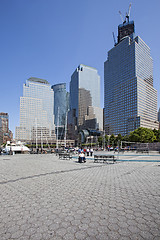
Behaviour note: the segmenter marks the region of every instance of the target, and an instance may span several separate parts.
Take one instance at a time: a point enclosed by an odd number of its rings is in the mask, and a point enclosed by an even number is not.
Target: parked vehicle
[[[29,153],[30,151],[30,149],[23,144],[23,143],[19,141],[16,143],[10,143],[10,141],[7,141],[7,143],[4,149],[3,148],[3,152],[7,154],[11,154],[12,156],[12,154],[23,153]]]

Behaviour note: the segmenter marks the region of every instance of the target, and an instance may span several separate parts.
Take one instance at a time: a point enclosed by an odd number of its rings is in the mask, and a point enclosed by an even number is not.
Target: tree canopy
[[[160,142],[160,130],[158,130],[154,129],[154,130],[146,128],[141,127],[137,129],[129,133],[131,134],[123,136],[120,134],[119,133],[116,137],[114,134],[111,134],[110,138],[108,135],[105,135],[105,145],[109,145],[108,144],[113,146],[117,146],[119,145],[121,141],[132,142],[150,143],[153,142]],[[102,146],[104,142],[104,139],[101,135],[98,139],[99,145]]]
[[[130,133],[129,137],[129,141],[134,142],[138,142],[145,143],[154,142],[156,139],[156,137],[153,131],[153,130],[146,128],[141,127],[137,129]]]

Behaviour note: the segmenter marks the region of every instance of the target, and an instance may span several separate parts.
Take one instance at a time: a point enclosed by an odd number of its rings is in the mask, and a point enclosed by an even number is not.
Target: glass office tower
[[[93,124],[93,119],[95,119],[94,129],[103,129],[103,124],[101,120],[103,119],[103,113],[101,108],[100,107],[100,77],[97,72],[97,69],[81,64],[80,64],[71,77],[70,88],[70,104],[69,121],[70,127],[72,127],[71,131],[77,130],[77,132],[82,129],[84,129],[88,126],[89,126],[89,119]],[[90,110],[92,106],[92,111]],[[99,112],[96,110],[99,109]],[[92,123],[92,127],[93,129],[93,125]],[[87,126],[86,125],[87,122]]]
[[[60,83],[62,84],[57,84],[52,86],[52,88],[54,92],[54,108],[55,122],[55,126],[59,125],[60,126],[65,125],[66,114],[68,106],[68,101],[66,89],[66,83]]]
[[[56,130],[58,127],[58,138],[63,140],[65,132],[65,127],[67,119],[67,115],[69,106],[68,92],[66,90],[66,83],[62,83],[54,85],[53,84],[52,88],[54,92],[54,108],[55,124]]]
[[[16,127],[16,138],[17,140],[28,141],[32,141],[34,142],[38,140],[40,143],[41,141],[46,142],[51,141],[54,137],[55,139],[54,130],[55,130],[54,125],[53,105],[54,101],[54,93],[51,87],[47,81],[42,79],[36,78],[29,78],[23,86],[23,97],[20,98],[20,127]]]
[[[132,32],[130,36],[123,35],[123,29],[125,32],[128,23],[130,28],[130,22],[125,23],[125,29],[120,24],[121,31],[118,33],[122,35],[118,37],[118,42],[108,53],[108,58],[104,65],[104,124],[106,134],[119,134],[125,135],[139,127],[144,127],[153,129],[158,128],[157,117],[157,92],[153,86],[153,61],[150,54],[150,49],[142,39],[138,35],[135,38],[133,20],[132,22]]]

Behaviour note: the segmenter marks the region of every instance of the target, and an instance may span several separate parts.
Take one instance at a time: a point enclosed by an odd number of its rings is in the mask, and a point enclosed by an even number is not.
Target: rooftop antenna
[[[126,13],[126,17],[128,22],[129,22],[130,12],[131,6],[131,2],[129,5],[128,13]]]

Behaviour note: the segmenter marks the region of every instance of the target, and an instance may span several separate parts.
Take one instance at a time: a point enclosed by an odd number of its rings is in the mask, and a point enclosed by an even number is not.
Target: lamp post
[[[104,130],[103,143],[103,151],[105,151],[105,130]]]

